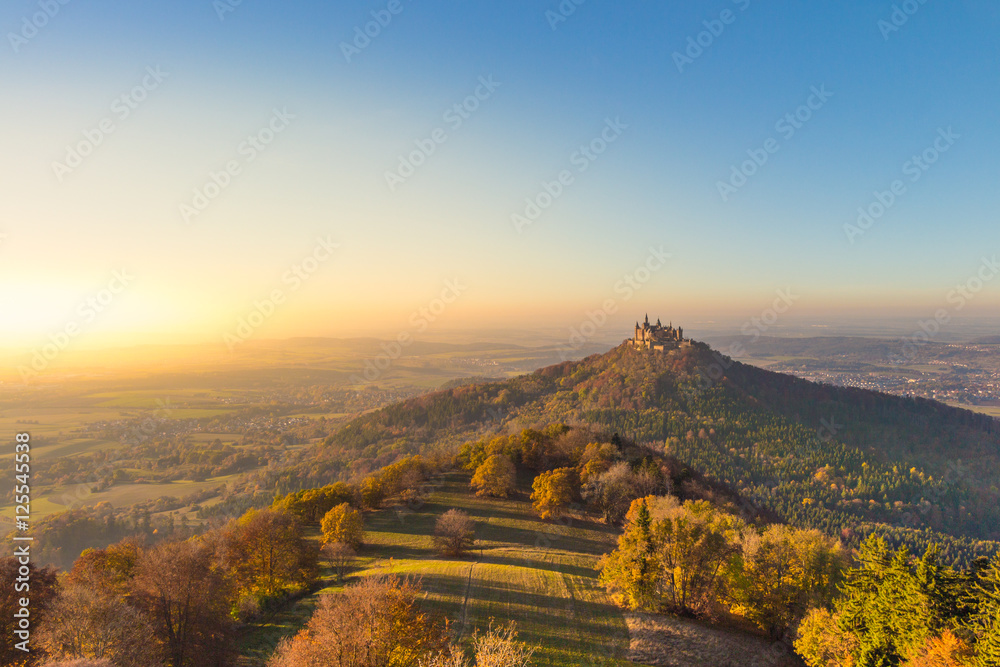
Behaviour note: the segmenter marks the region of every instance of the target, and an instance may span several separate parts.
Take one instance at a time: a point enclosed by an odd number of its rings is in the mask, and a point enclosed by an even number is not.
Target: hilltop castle
[[[683,338],[683,329],[679,327],[675,329],[671,324],[664,328],[658,319],[655,324],[651,324],[647,314],[643,325],[636,322],[634,338],[625,341],[636,349],[654,350],[658,351],[671,350],[683,346],[690,345],[690,341]]]

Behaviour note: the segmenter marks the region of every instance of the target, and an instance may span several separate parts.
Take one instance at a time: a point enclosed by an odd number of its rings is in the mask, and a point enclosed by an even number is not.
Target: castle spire
[[[647,324],[648,326],[649,322],[648,313],[646,313],[645,318],[645,324]]]

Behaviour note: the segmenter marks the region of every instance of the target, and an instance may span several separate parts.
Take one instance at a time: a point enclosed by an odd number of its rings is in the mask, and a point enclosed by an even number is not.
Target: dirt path
[[[459,635],[459,639],[464,636],[468,626],[468,606],[471,589],[473,572],[478,562],[470,564],[469,573],[462,609],[462,628]]]

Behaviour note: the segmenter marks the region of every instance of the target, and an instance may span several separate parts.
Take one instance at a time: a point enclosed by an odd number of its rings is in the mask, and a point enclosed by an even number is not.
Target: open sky
[[[720,0],[692,3],[507,0],[500,2],[382,0],[347,3],[238,0],[8,0],[0,6],[0,188],[0,346],[32,348],[63,332],[79,343],[219,342],[227,335],[262,337],[415,333],[482,326],[568,328],[610,310],[607,329],[623,330],[645,312],[691,326],[760,316],[782,292],[794,295],[781,318],[905,317],[994,315],[1000,302],[997,169],[1000,150],[1000,6],[994,0],[795,2]]]

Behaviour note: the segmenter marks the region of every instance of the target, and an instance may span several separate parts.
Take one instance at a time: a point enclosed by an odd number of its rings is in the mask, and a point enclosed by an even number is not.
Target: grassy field
[[[448,619],[459,642],[467,643],[477,629],[489,628],[490,622],[516,621],[520,639],[537,647],[534,666],[635,665],[625,659],[629,638],[623,614],[611,604],[603,588],[598,584],[596,566],[601,555],[613,547],[616,531],[581,514],[558,523],[538,520],[525,496],[503,501],[478,499],[468,492],[468,476],[454,472],[434,482],[434,490],[420,507],[383,510],[366,516],[366,545],[348,582],[367,575],[393,573],[421,579],[427,609]],[[284,612],[248,630],[240,648],[247,665],[262,665],[281,637],[292,634],[308,620],[320,595],[337,590],[326,568],[323,587],[317,594],[301,599]],[[477,523],[475,552],[463,559],[443,559],[434,552],[431,538],[437,517],[452,507],[466,511]]]

